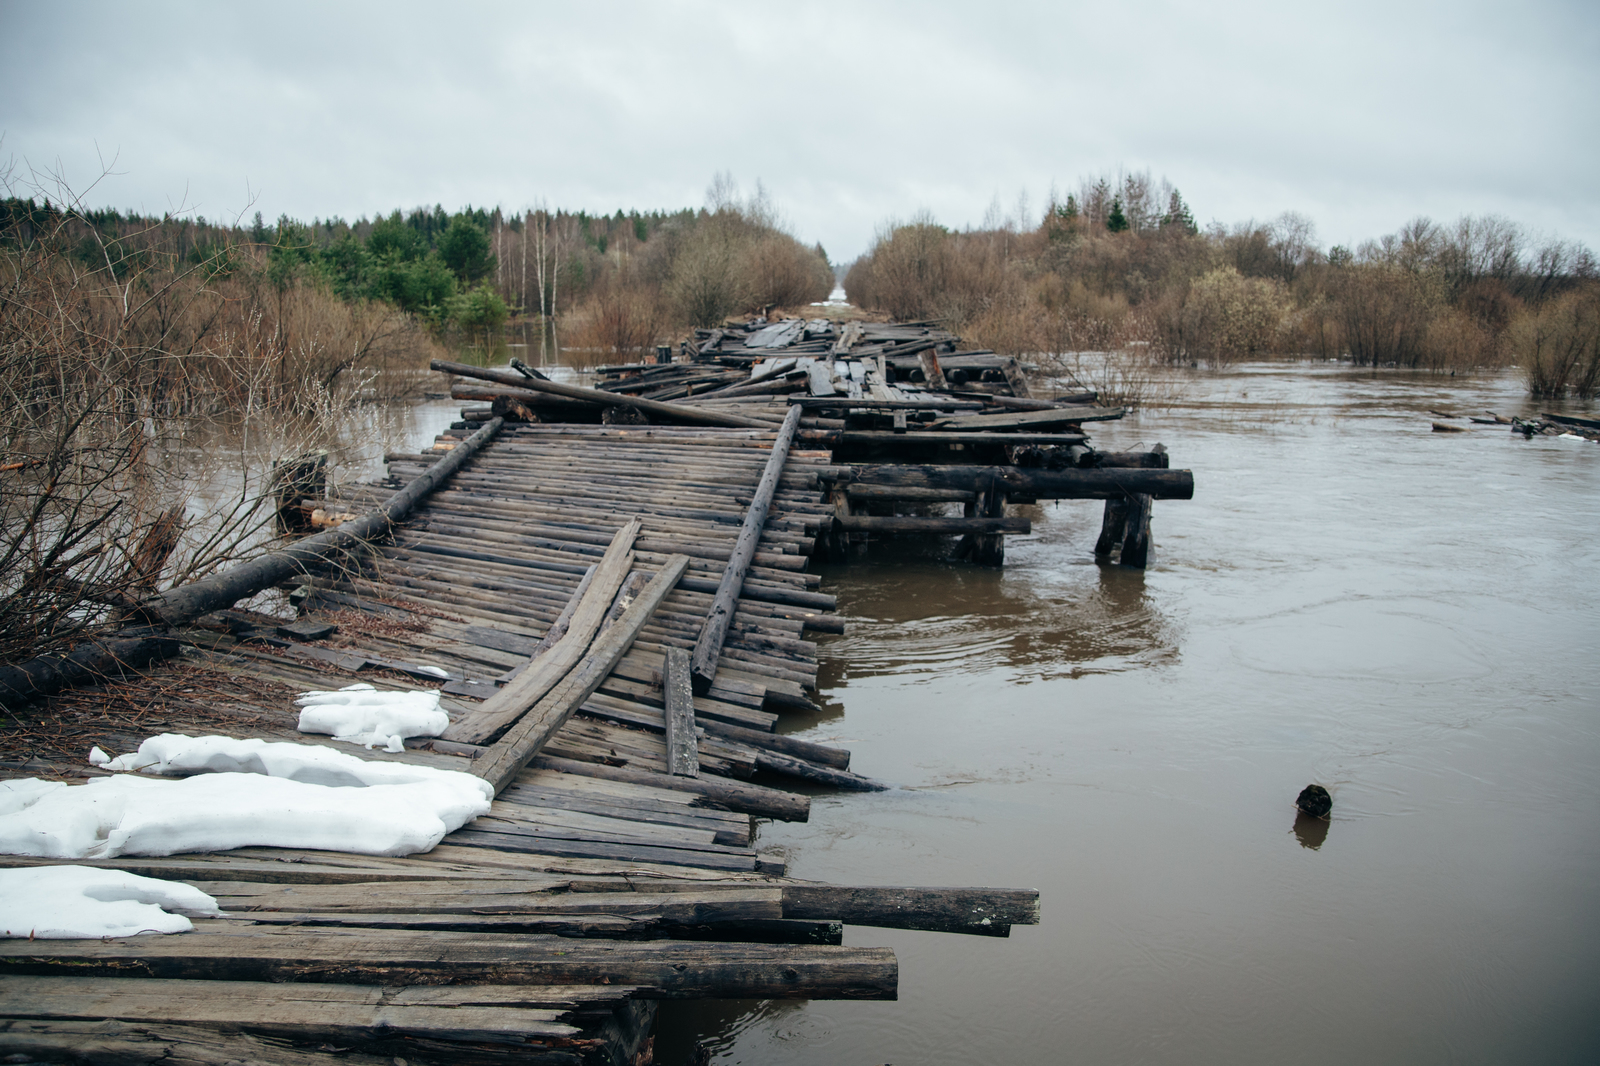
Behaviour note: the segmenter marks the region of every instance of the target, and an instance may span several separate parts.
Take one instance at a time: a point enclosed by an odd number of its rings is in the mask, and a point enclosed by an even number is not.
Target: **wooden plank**
[[[985,415],[963,416],[940,420],[929,424],[929,429],[952,432],[1019,430],[1034,430],[1063,427],[1087,422],[1121,419],[1125,413],[1123,408],[1076,407],[1041,411],[1031,411]]]
[[[222,920],[199,920],[194,933],[177,936],[95,940],[13,941],[0,959],[0,973],[39,976],[108,977],[137,972],[145,979],[318,982],[346,984],[611,984],[635,986],[645,998],[810,998],[893,999],[896,993],[897,967],[891,949],[660,941],[628,942],[510,934],[242,927]]]
[[[352,1066],[392,1066],[398,1056],[388,1049],[372,1055],[353,1050],[340,1051],[336,1059],[321,1050],[290,1047],[275,1038],[194,1026],[170,1025],[145,1022],[125,1022],[114,1019],[86,1021],[33,1019],[15,1019],[0,1028],[0,1053],[9,1062],[47,1062],[179,1066],[329,1066],[331,1061]]]
[[[1039,893],[1035,890],[866,886],[861,887],[788,883],[783,886],[785,918],[838,920],[847,924],[1008,937],[1011,925],[1039,923]]]
[[[758,543],[800,419],[802,408],[791,408],[773,445],[760,481],[747,511],[738,540],[725,568],[704,627],[696,643],[692,660],[692,676],[695,693],[704,695],[709,689],[716,674],[724,640]]]
[[[550,381],[526,379],[506,385],[497,391],[516,397],[520,391],[552,395],[607,406],[620,404],[636,408],[646,413],[681,422],[713,426],[764,428],[766,423],[743,416],[696,407],[650,400]],[[492,370],[443,360],[431,360],[430,368],[440,372],[497,381]]]
[[[583,702],[593,695],[607,674],[632,645],[640,629],[681,576],[689,561],[684,555],[671,556],[661,571],[615,624],[595,642],[583,659],[527,712],[488,753],[474,763],[472,772],[490,782],[498,793],[529,763]]]
[[[664,724],[668,755],[667,764],[671,774],[697,778],[699,772],[699,755],[697,745],[694,698],[690,673],[690,656],[688,651],[680,648],[668,648],[665,654],[664,669]]]
[[[615,534],[570,620],[566,632],[552,645],[536,651],[527,668],[515,680],[449,725],[442,737],[457,743],[482,743],[535,705],[571,671],[588,649],[618,591],[631,570],[634,559],[632,546],[642,524],[639,518],[631,518]]]
[[[627,767],[615,767],[541,755],[532,765],[537,768],[555,770],[570,775],[674,789],[692,794],[728,810],[789,821],[806,821],[809,816],[809,797],[705,774],[697,778],[669,777]]]
[[[244,981],[131,980],[105,977],[48,977],[0,975],[0,997],[6,1016],[58,1020],[93,1020],[109,1018],[130,1021],[231,1027],[298,1040],[349,1043],[405,1037],[512,1044],[537,1043],[526,1038],[571,1038],[582,1031],[559,1020],[563,1011],[557,1008],[533,1008],[509,1003],[487,1006],[458,990],[444,1002],[412,1004],[385,989],[366,985],[299,982],[278,984]]]

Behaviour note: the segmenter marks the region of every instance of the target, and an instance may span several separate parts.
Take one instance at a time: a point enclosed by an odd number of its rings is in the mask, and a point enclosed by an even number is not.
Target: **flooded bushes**
[[[1355,249],[1319,247],[1311,221],[1291,212],[1272,220],[1198,229],[1177,190],[1136,173],[1090,180],[1063,201],[1053,195],[1041,219],[989,220],[983,229],[953,232],[927,216],[885,227],[845,280],[850,300],[901,319],[936,318],[977,345],[1008,354],[1121,353],[1125,362],[1216,365],[1274,354],[1348,360],[1357,365],[1451,371],[1530,364],[1530,388],[1582,391],[1585,380],[1581,299],[1562,296],[1592,286],[1600,271],[1590,251],[1561,240],[1535,241],[1508,219],[1468,216],[1447,227],[1422,218]]]
[[[327,446],[333,420],[354,398],[408,390],[416,384],[412,372],[432,354],[432,342],[411,316],[378,301],[341,299],[316,277],[272,270],[263,252],[168,222],[152,228],[12,200],[0,225],[0,660],[11,661],[67,646],[86,630],[124,618],[137,598],[254,550],[276,517],[269,486],[272,460]]]
[[[1155,314],[1164,352],[1171,358],[1220,365],[1279,351],[1286,323],[1293,306],[1285,284],[1276,278],[1262,277],[1245,278],[1232,266],[1222,266],[1198,278],[1185,290],[1157,303]]]
[[[1527,378],[1530,391],[1535,397],[1557,397],[1569,393],[1585,399],[1592,399],[1600,389],[1600,290],[1592,286],[1579,291],[1569,292],[1547,303],[1536,311],[1522,316],[1509,328],[1509,345]]]

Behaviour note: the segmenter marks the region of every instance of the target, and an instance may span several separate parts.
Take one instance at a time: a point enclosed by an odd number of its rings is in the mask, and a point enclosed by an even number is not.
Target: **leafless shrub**
[[[1509,346],[1528,381],[1530,393],[1536,397],[1556,397],[1569,393],[1585,399],[1593,398],[1600,389],[1600,291],[1592,286],[1560,296],[1538,310],[1524,315],[1509,330]]]
[[[599,284],[574,313],[568,332],[568,361],[597,363],[617,360],[630,361],[644,358],[667,333],[669,317],[665,302],[658,290],[646,283],[636,281],[625,273],[620,273]]]
[[[325,444],[335,415],[362,393],[412,387],[407,374],[384,375],[428,356],[420,334],[405,317],[383,306],[345,304],[303,279],[274,284],[245,249],[220,248],[199,256],[177,254],[163,245],[161,232],[106,234],[86,221],[69,189],[52,187],[54,209],[18,217],[0,237],[0,662],[63,648],[87,631],[123,619],[137,598],[260,549],[275,520],[271,461]]]
[[[1246,278],[1230,266],[1216,269],[1195,280],[1185,291],[1156,304],[1156,324],[1165,353],[1174,359],[1219,365],[1276,351],[1293,305],[1284,282],[1274,278]]]

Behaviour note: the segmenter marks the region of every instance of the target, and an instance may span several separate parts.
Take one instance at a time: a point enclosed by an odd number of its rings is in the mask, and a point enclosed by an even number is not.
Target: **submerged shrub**
[[[1586,399],[1593,398],[1600,389],[1600,289],[1588,288],[1563,294],[1536,311],[1523,316],[1511,326],[1508,335],[1509,348],[1526,376],[1531,394],[1537,397],[1556,397],[1569,393]]]

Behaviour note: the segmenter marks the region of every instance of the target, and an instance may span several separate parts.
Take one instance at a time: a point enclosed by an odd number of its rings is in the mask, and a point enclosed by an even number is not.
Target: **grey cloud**
[[[1173,2],[1128,4],[660,4],[277,5],[4,3],[8,60],[0,74],[4,152],[39,166],[56,160],[81,184],[98,172],[94,147],[119,154],[118,175],[97,190],[94,202],[161,210],[185,197],[210,217],[225,217],[249,205],[247,183],[264,215],[353,216],[420,204],[558,205],[595,210],[695,206],[716,170],[764,182],[799,235],[846,259],[862,250],[881,221],[927,209],[949,225],[977,224],[996,193],[1008,206],[1026,188],[1036,209],[1052,183],[1065,190],[1092,171],[1147,167],[1177,184],[1202,218],[1228,221],[1302,210],[1330,243],[1379,235],[1417,214],[1504,213],[1532,226],[1600,245],[1600,195],[1593,186],[1600,21],[1589,4],[1347,4],[1306,12],[1284,4]]]

